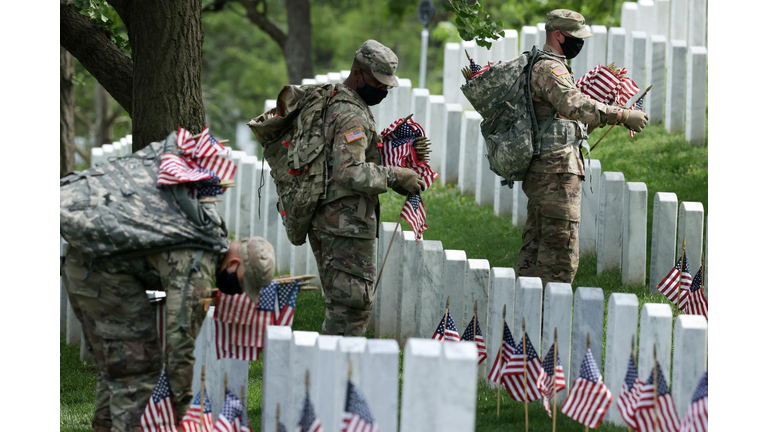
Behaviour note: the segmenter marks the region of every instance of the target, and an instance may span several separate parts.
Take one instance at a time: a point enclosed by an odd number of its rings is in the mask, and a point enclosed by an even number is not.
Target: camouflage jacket
[[[320,203],[312,224],[315,229],[340,236],[372,239],[376,237],[379,217],[379,206],[378,195],[386,192],[395,180],[394,168],[382,166],[379,148],[380,136],[376,131],[375,122],[369,108],[355,92],[342,84],[337,84],[336,88],[337,92],[327,109],[325,116],[325,133],[327,142],[330,147],[328,154],[328,181],[325,199]]]
[[[617,122],[619,109],[599,102],[580,92],[575,84],[572,69],[567,65],[565,57],[558,54],[548,45],[544,45],[542,58],[534,64],[531,74],[531,91],[536,117],[539,122],[543,122],[554,113],[556,121],[578,120],[589,126],[589,130]],[[572,173],[583,177],[585,173],[577,148],[573,146],[566,147],[536,156],[532,159],[529,170],[535,172]],[[561,137],[549,137],[557,140]],[[547,139],[545,131],[543,139]]]

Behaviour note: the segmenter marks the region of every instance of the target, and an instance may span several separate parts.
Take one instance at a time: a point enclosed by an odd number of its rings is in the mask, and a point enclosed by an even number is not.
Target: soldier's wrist
[[[387,186],[391,188],[395,186],[397,182],[397,176],[395,167],[390,166],[385,168],[387,168]]]

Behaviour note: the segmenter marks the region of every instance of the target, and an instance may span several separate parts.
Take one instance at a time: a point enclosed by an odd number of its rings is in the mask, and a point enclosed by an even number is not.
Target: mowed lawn
[[[602,171],[622,171],[626,181],[646,183],[648,190],[648,251],[650,255],[653,200],[656,192],[675,192],[679,202],[688,201],[701,202],[707,214],[707,192],[708,178],[707,147],[692,147],[686,142],[682,133],[668,135],[661,126],[651,126],[630,141],[626,129],[615,128],[592,154],[592,158],[601,160]],[[429,228],[424,234],[425,239],[442,241],[443,248],[465,250],[468,258],[487,259],[492,267],[514,267],[521,244],[522,228],[512,226],[511,219],[494,216],[492,206],[477,206],[473,196],[462,196],[453,184],[443,188],[437,184],[424,194]],[[93,366],[79,361],[79,348],[66,346],[62,338],[60,364],[60,387],[61,431],[88,431],[93,408],[96,375]],[[496,391],[480,384],[478,388],[477,411],[477,431],[499,431],[522,430],[525,417],[523,404],[502,393],[500,419],[496,417]],[[661,295],[649,295],[647,285],[622,286],[620,270],[596,275],[596,256],[582,258],[573,286],[600,287],[604,290],[606,305],[611,293],[618,292],[634,293],[639,297],[640,307],[647,302],[670,303]],[[297,330],[320,331],[324,312],[324,303],[319,291],[309,291],[299,294],[293,329]],[[254,432],[260,429],[263,363],[259,361],[250,363],[248,412]],[[383,221],[397,221],[404,197],[391,192],[381,197]],[[551,430],[551,421],[540,402],[529,404],[530,431]],[[585,427],[559,413],[556,427],[560,431],[583,431]],[[596,429],[603,431],[625,431],[627,426],[619,427],[605,424]],[[602,134],[602,130],[595,131],[589,142],[594,143]],[[458,323],[461,332],[466,323]],[[409,226],[403,222],[403,229],[410,230]],[[699,266],[691,262],[692,271]]]

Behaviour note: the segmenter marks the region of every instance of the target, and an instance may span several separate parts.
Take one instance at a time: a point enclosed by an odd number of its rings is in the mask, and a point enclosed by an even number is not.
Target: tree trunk
[[[129,11],[120,15],[126,25],[132,50],[133,68],[132,118],[133,122],[133,151],[139,150],[154,141],[160,141],[180,126],[197,134],[203,129],[205,122],[201,79],[203,34],[201,16],[201,0],[157,0],[153,1],[134,1],[124,4]]]
[[[74,140],[75,132],[74,109],[74,91],[72,79],[74,75],[75,69],[74,57],[62,47],[60,47],[60,178],[75,170],[75,145]]]
[[[113,132],[115,117],[114,119],[111,98],[105,90],[97,81],[95,84],[95,92],[94,103],[96,114],[96,121],[94,125],[94,146],[100,146],[104,144],[111,144],[113,141]]]
[[[309,0],[286,0],[286,5],[288,12],[288,31],[283,50],[290,84],[301,84],[302,78],[313,78],[314,76],[311,52],[311,24],[310,5]]]

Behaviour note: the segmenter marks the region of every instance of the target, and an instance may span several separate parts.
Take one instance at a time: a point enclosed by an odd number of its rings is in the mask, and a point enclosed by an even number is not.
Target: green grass
[[[613,130],[599,145],[592,157],[601,161],[602,171],[623,171],[626,181],[645,182],[648,188],[648,251],[649,255],[654,194],[658,192],[676,192],[679,202],[686,201],[702,202],[707,213],[707,147],[692,147],[686,142],[682,133],[669,135],[659,126],[651,126],[630,141],[626,129]],[[460,249],[466,251],[468,258],[487,259],[492,267],[514,267],[521,244],[522,228],[512,226],[511,219],[494,217],[492,206],[477,206],[473,196],[461,196],[456,186],[443,187],[436,185],[424,194],[429,228],[424,234],[425,239],[442,241],[443,249]],[[95,396],[96,375],[93,366],[79,361],[79,348],[66,346],[62,337],[60,362],[61,430],[82,431],[89,430]],[[500,418],[496,419],[496,391],[480,384],[478,388],[477,413],[477,431],[499,431],[520,430],[524,422],[524,405],[502,393]],[[646,302],[669,303],[662,295],[649,295],[646,284],[622,286],[620,270],[596,275],[596,256],[581,258],[573,286],[598,287],[603,288],[606,303],[613,292],[635,293],[641,306]],[[320,331],[324,313],[324,300],[319,291],[306,291],[299,294],[293,330]],[[255,361],[249,365],[249,393],[248,414],[255,432],[260,429],[263,361]],[[392,192],[381,196],[383,221],[397,221],[404,198]],[[551,422],[540,402],[529,404],[530,431],[551,430]],[[557,417],[558,431],[581,431],[585,428],[560,413]],[[623,431],[627,428],[603,424],[598,431]],[[603,134],[599,129],[589,141],[593,144]],[[402,385],[402,351],[400,365],[400,385]],[[409,226],[403,222],[403,229],[411,230]]]

